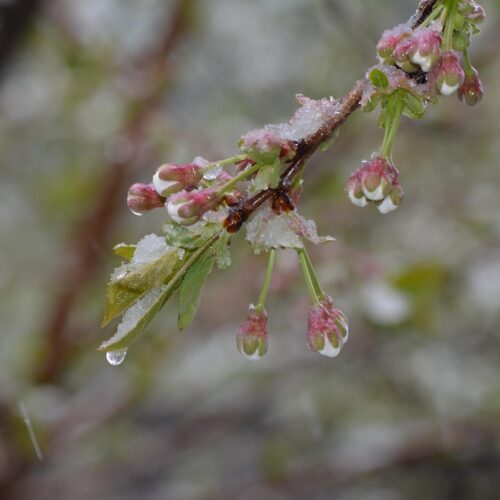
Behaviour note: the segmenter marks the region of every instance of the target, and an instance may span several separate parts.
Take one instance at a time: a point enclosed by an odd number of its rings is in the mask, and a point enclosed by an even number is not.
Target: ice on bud
[[[444,96],[449,96],[459,89],[462,84],[464,83],[465,75],[461,65],[459,57],[457,53],[453,51],[448,51],[443,53],[437,64],[433,68],[430,74],[430,80],[437,90]]]
[[[322,355],[329,357],[333,357],[337,356],[345,343],[348,339],[349,333],[348,321],[345,315],[338,309],[334,307],[332,297],[326,296],[320,303],[312,306],[308,312],[308,323],[307,340],[309,349]]]
[[[238,351],[248,359],[253,360],[258,360],[266,354],[268,347],[268,339],[267,322],[268,316],[265,310],[256,309],[253,305],[250,305],[246,321],[239,328],[236,338]]]
[[[473,68],[473,72],[465,75],[465,78],[463,83],[458,90],[458,97],[461,101],[465,101],[469,106],[474,106],[480,102],[483,96],[483,86],[477,71]]]
[[[399,173],[396,168],[380,155],[375,155],[368,161],[363,162],[363,166],[354,172],[349,179],[346,187],[346,191],[352,203],[360,207],[365,207],[368,202],[380,202],[385,201],[390,193],[398,182]]]
[[[394,50],[394,59],[397,66],[407,73],[412,73],[418,70],[418,65],[414,64],[410,58],[410,54],[416,51],[417,44],[416,40],[412,37],[408,37],[399,42]]]
[[[394,51],[397,45],[404,39],[410,35],[405,25],[401,25],[386,31],[383,33],[377,45],[377,51],[380,62],[390,65],[394,64]]]
[[[130,210],[136,215],[141,215],[152,210],[163,206],[165,202],[165,198],[164,198],[158,194],[154,186],[150,184],[137,183],[132,185],[129,189],[127,197],[127,204]]]
[[[174,222],[184,225],[191,225],[197,222],[208,211],[215,208],[219,200],[214,189],[205,189],[203,190],[185,191],[181,191],[170,196],[167,201],[166,206],[169,215]]]
[[[165,164],[159,167],[153,177],[153,184],[157,192],[162,196],[167,196],[181,190],[196,187],[197,185],[203,177],[204,168],[196,162],[180,165],[174,164]]]
[[[442,40],[441,34],[432,28],[420,28],[415,31],[410,38],[411,43],[408,49],[408,55],[411,62],[421,67],[422,71],[429,72],[432,67],[439,59]]]
[[[294,146],[292,142],[282,137],[269,127],[250,131],[240,139],[240,149],[249,156],[251,160],[265,164],[272,163],[273,160],[278,157],[284,161],[292,158],[295,152]]]

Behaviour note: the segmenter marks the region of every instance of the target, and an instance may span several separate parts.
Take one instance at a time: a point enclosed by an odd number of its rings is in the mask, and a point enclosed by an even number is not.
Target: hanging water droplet
[[[125,358],[127,353],[126,349],[122,350],[116,351],[110,351],[106,352],[106,359],[110,365],[114,366],[118,366],[119,365],[123,362]]]
[[[220,164],[215,164],[207,169],[204,174],[203,177],[204,179],[209,181],[217,179],[217,177],[221,174],[223,170]]]
[[[138,216],[142,216],[143,214],[144,213],[131,209],[129,206],[130,211],[135,215]]]

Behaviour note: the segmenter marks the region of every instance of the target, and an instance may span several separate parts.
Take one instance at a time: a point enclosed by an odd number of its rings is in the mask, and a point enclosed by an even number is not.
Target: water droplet
[[[207,169],[204,174],[203,177],[204,179],[209,181],[217,179],[217,177],[221,174],[223,170],[220,164],[215,164]]]
[[[142,216],[143,214],[142,212],[136,211],[132,209],[129,206],[130,211],[135,215],[138,216]]]
[[[125,358],[127,353],[126,349],[122,350],[116,351],[110,351],[106,352],[106,359],[110,365],[114,366],[118,366],[119,365],[123,362]]]

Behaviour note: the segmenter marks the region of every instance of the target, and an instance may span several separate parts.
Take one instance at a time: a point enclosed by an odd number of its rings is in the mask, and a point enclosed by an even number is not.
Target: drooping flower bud
[[[258,310],[251,304],[249,308],[247,319],[239,328],[236,338],[238,351],[248,359],[253,360],[258,360],[266,354],[268,347],[268,339],[267,322],[268,316],[266,310]]]
[[[154,186],[150,184],[136,183],[129,188],[127,198],[127,204],[130,210],[136,215],[141,215],[156,208],[162,207],[165,202],[165,198],[164,198],[158,194]]]
[[[321,303],[311,306],[308,312],[308,325],[307,340],[309,349],[322,355],[329,357],[334,357],[338,355],[345,342],[347,341],[349,332],[347,319],[341,311],[333,306],[333,302],[330,297],[326,297]]]
[[[400,25],[392,29],[387,30],[383,33],[377,45],[377,51],[380,62],[390,65],[394,64],[394,51],[397,45],[404,39],[409,36],[408,30],[403,29]]]
[[[398,43],[394,50],[394,59],[397,66],[407,73],[412,73],[418,70],[418,65],[413,63],[410,57],[410,53],[415,53],[417,44],[413,37],[409,37],[405,38]]]
[[[473,72],[465,75],[465,79],[463,83],[458,90],[458,97],[461,101],[465,101],[469,106],[474,106],[480,102],[483,96],[483,86],[478,74],[477,70],[473,69]]]
[[[438,61],[441,51],[440,49],[442,41],[442,37],[440,33],[431,28],[420,28],[414,32],[408,40],[409,45],[408,50],[408,55],[411,62],[421,67],[422,71],[429,72],[433,65]]]
[[[214,189],[203,189],[205,190],[183,191],[175,193],[168,198],[166,205],[167,210],[170,216],[173,221],[183,225],[191,225],[197,222],[208,211],[214,208],[217,204],[219,200]]]
[[[189,163],[181,165],[173,164],[165,164],[159,167],[153,177],[153,184],[157,192],[162,196],[167,196],[181,190],[194,187],[199,183],[203,176],[204,167],[196,163]]]
[[[430,81],[440,93],[445,96],[448,96],[454,93],[463,84],[465,77],[464,71],[461,66],[459,57],[457,53],[453,51],[448,51],[443,53],[437,64],[433,68],[430,74]]]
[[[368,202],[376,202],[381,213],[388,213],[396,208],[401,200],[403,192],[398,180],[399,174],[398,170],[380,155],[375,155],[368,161],[363,162],[363,166],[354,172],[349,179],[346,187],[346,191],[352,203],[360,207],[365,207]]]

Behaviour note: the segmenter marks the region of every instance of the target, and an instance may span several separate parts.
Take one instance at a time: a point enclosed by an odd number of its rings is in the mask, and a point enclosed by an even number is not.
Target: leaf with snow
[[[204,256],[206,252],[218,240],[218,235],[214,235],[203,243],[198,249],[190,253],[186,253],[173,274],[164,285],[155,287],[150,289],[145,293],[132,305],[125,312],[115,334],[109,339],[100,345],[99,350],[108,351],[114,351],[126,349],[141,336],[146,328],[161,308],[171,297],[177,289],[188,271]],[[177,255],[174,251],[173,255]]]
[[[316,244],[334,241],[333,237],[322,237],[318,236],[315,222],[311,220],[307,220],[295,211],[285,213],[277,214],[270,208],[266,208],[257,213],[254,217],[247,225],[247,239],[250,243],[257,254],[263,251],[266,252],[273,248],[287,248],[298,249],[303,248],[302,238],[304,238]]]

